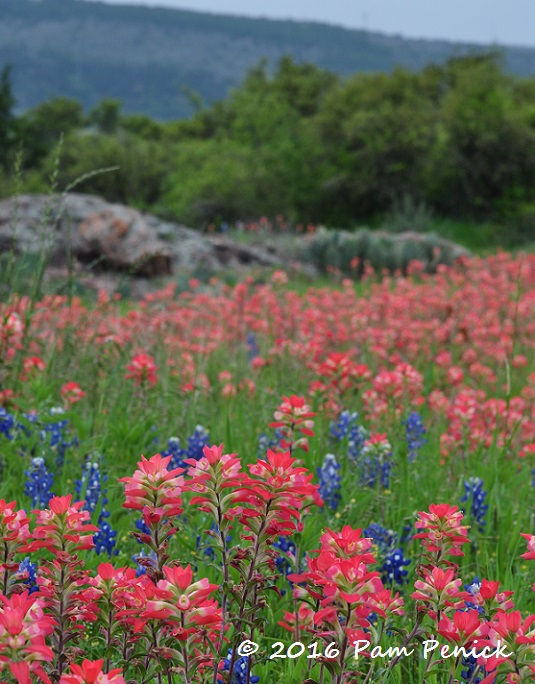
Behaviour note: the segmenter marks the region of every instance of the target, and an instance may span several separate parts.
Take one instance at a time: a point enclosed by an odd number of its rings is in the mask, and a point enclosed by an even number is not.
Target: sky
[[[535,46],[535,0],[320,0],[265,0],[261,1],[255,0],[105,0],[114,4],[140,4],[246,16],[279,19],[309,20],[349,27],[402,35],[406,37],[444,39],[459,42],[469,42],[489,44]]]

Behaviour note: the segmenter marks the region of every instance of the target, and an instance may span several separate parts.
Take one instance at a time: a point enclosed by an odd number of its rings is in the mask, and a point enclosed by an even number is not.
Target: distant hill
[[[198,93],[206,104],[226,96],[230,89],[241,82],[247,70],[265,57],[273,64],[286,54],[301,62],[307,61],[340,74],[349,74],[359,71],[390,71],[396,65],[419,69],[431,62],[443,62],[451,56],[490,50],[486,47],[440,41],[415,40],[316,23],[243,18],[178,10],[107,4],[82,0],[0,0],[0,67],[11,62],[13,84],[19,110],[24,110],[50,97],[59,95],[76,98],[88,109],[105,97],[122,99],[125,113],[144,113],[158,119],[180,118],[190,114],[193,107],[186,91]],[[511,72],[523,76],[535,75],[535,48],[503,47],[505,67]]]

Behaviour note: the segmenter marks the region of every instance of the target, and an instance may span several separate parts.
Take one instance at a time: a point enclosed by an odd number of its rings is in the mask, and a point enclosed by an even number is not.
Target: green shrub
[[[361,276],[366,262],[370,263],[377,273],[386,270],[392,273],[398,271],[406,272],[411,261],[421,261],[428,272],[433,272],[439,263],[451,265],[463,249],[458,246],[447,242],[434,233],[430,233],[424,236],[413,234],[391,234],[384,232],[373,232],[367,229],[362,229],[352,233],[344,231],[321,229],[308,245],[304,257],[323,273],[327,271],[329,266],[334,267],[347,275]],[[360,261],[355,269],[355,257]]]

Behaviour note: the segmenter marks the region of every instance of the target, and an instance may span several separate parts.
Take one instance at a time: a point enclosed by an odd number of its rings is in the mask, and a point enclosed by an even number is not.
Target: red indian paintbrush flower
[[[226,509],[230,497],[222,497],[221,490],[238,487],[247,475],[241,472],[241,463],[237,454],[223,454],[224,444],[219,445],[205,446],[203,450],[203,457],[199,459],[185,459],[184,463],[188,465],[188,476],[187,489],[197,494],[191,501],[192,504],[201,504],[201,510],[216,512],[218,505]]]
[[[152,385],[156,384],[157,380],[156,372],[157,367],[152,357],[144,353],[140,353],[133,357],[132,361],[126,367],[128,372],[123,376],[126,378],[133,379],[138,386],[142,385],[146,383]]]
[[[106,674],[102,670],[104,659],[94,661],[84,660],[81,665],[72,664],[69,672],[62,675],[59,684],[125,684],[125,679],[123,678],[121,669],[117,669],[109,670]]]
[[[317,491],[318,487],[310,483],[313,477],[305,467],[294,467],[298,460],[294,458],[293,459],[289,451],[283,452],[275,452],[269,449],[266,455],[266,460],[260,459],[254,464],[249,466],[251,474],[260,478],[268,487],[273,489],[273,496],[283,491],[293,492],[294,494],[309,497],[313,500],[318,500]]]
[[[308,572],[287,575],[290,581],[299,585],[294,587],[294,600],[301,599],[307,595],[314,600],[319,609],[313,615],[313,624],[323,637],[327,635],[339,644],[339,662],[343,673],[350,648],[349,644],[363,638],[365,628],[369,632],[372,627],[369,618],[372,613],[383,619],[388,615],[403,615],[403,599],[384,588],[378,573],[368,567],[376,562],[373,555],[367,552],[371,545],[371,540],[361,537],[361,529],[353,530],[346,525],[340,535],[329,530],[321,536],[321,548],[317,557],[307,556]],[[286,629],[296,625],[296,617],[283,625]],[[303,618],[310,621],[310,614],[305,612]]]
[[[142,511],[143,520],[149,529],[149,534],[136,533],[137,539],[151,548],[156,554],[158,559],[155,578],[161,578],[162,567],[166,559],[166,549],[169,538],[177,531],[172,521],[183,512],[181,493],[184,488],[184,478],[180,475],[183,471],[182,467],[168,471],[167,467],[172,457],[166,457],[156,454],[148,460],[142,456],[142,460],[138,463],[138,468],[132,477],[121,478],[119,482],[125,482],[125,492],[126,500],[123,507]]]
[[[349,389],[357,390],[359,382],[370,378],[371,374],[367,366],[362,364],[358,364],[353,361],[347,353],[334,352],[329,354],[325,360],[318,365],[317,372],[323,380],[315,383],[315,388],[331,396],[331,400],[337,407],[336,400],[341,398]]]
[[[80,387],[78,383],[72,382],[68,382],[63,385],[61,389],[61,394],[63,399],[68,406],[72,405],[77,402],[81,400],[86,394]]]
[[[482,622],[478,611],[476,609],[463,611],[459,610],[454,613],[453,620],[445,614],[440,620],[438,624],[437,632],[450,642],[462,646],[470,646],[481,638],[486,636],[488,632],[488,628],[486,623]]]
[[[187,622],[189,626],[221,623],[221,611],[215,603],[205,600],[220,586],[210,583],[206,577],[196,582],[192,582],[193,577],[191,567],[182,568],[178,566],[173,567],[163,566],[164,578],[157,583],[157,599],[147,601],[143,616],[149,619],[163,619],[173,621],[178,625],[182,625],[183,621]]]
[[[76,632],[96,619],[96,599],[99,593],[95,588],[83,586],[89,583],[86,572],[79,569],[81,562],[76,556],[76,552],[94,548],[93,533],[99,529],[90,523],[90,513],[83,509],[84,501],[72,503],[72,495],[50,498],[48,510],[36,510],[37,524],[31,541],[27,541],[21,551],[28,552],[39,550],[47,550],[55,556],[52,561],[45,561],[38,579],[39,593],[46,598],[48,610],[58,617],[51,639],[54,649],[55,664],[61,675],[65,660],[65,647],[71,640],[76,639]]]
[[[298,448],[308,451],[308,436],[314,436],[313,428],[314,424],[312,419],[316,414],[310,411],[310,407],[305,402],[305,398],[292,395],[289,397],[283,397],[283,401],[274,414],[275,421],[269,424],[270,427],[279,428],[283,436],[280,444],[283,450],[288,450],[292,451]],[[297,437],[298,432],[305,436]]]
[[[158,597],[157,590],[155,584],[147,574],[144,574],[139,577],[131,577],[120,583],[115,589],[113,593],[113,604],[117,608],[116,617],[124,627],[130,630],[130,639],[139,639],[143,632],[148,620],[143,614],[148,601]]]
[[[20,551],[21,547],[30,536],[29,519],[23,510],[15,511],[15,502],[6,503],[3,499],[0,502],[0,543],[3,550],[3,554],[0,558],[0,570],[7,572],[15,554]]]
[[[505,591],[499,592],[499,582],[482,579],[480,584],[475,584],[469,587],[471,596],[470,603],[475,605],[481,614],[488,620],[492,619],[498,611],[504,611],[514,609],[514,601],[510,598],[514,595],[514,591]]]
[[[373,539],[361,537],[362,529],[355,529],[348,525],[345,525],[339,534],[327,528],[325,532],[320,539],[322,549],[331,549],[338,555],[343,558],[351,557],[357,554],[362,556],[363,562],[370,563],[374,563],[376,558],[371,554],[365,554],[373,545]]]
[[[535,560],[535,535],[528,534],[522,533],[521,536],[528,540],[527,552],[521,555],[521,558],[528,560]]]
[[[385,590],[377,572],[368,570],[368,566],[375,563],[374,555],[365,551],[371,546],[371,540],[360,538],[360,530],[353,530],[346,525],[341,535],[336,535],[329,530],[321,537],[321,548],[317,557],[308,557],[308,571],[301,574],[289,575],[288,580],[297,583],[306,582],[308,593],[325,607],[335,603],[344,607],[366,604],[369,595]]]
[[[20,348],[24,330],[24,325],[18,313],[13,312],[6,315],[6,314],[0,310],[0,351],[4,351],[7,346],[7,352],[6,356],[9,358],[16,348]]]
[[[1,604],[0,609],[0,672],[4,670],[7,665],[17,682],[29,684],[34,681],[33,676],[37,676],[43,682],[50,684],[50,680],[43,669],[41,663],[54,660],[54,654],[51,648],[46,645],[45,639],[53,633],[56,622],[52,617],[44,614],[45,600],[30,596],[25,592],[21,594],[15,594],[9,598],[0,595]]]
[[[23,382],[34,377],[38,373],[45,370],[46,366],[45,362],[41,358],[37,356],[31,356],[24,359],[23,366],[23,372],[20,378]]]
[[[23,542],[30,537],[29,523],[30,521],[24,510],[15,511],[16,501],[7,503],[2,499],[0,502],[0,535],[3,543],[15,542],[19,544]]]
[[[314,620],[314,610],[306,603],[302,601],[296,613],[291,613],[285,610],[282,617],[285,618],[277,623],[289,632],[295,633],[297,623],[299,630],[309,631],[313,632]]]
[[[444,555],[459,556],[465,556],[460,547],[469,542],[467,535],[468,528],[462,525],[463,513],[459,511],[457,506],[451,506],[447,504],[431,504],[428,512],[419,512],[419,518],[415,524],[416,528],[426,530],[417,534],[413,538],[422,540],[427,553],[438,554],[436,561],[443,560]]]
[[[472,598],[469,593],[461,590],[462,583],[462,579],[455,577],[455,569],[451,567],[443,570],[439,567],[434,567],[430,570],[424,567],[424,578],[415,581],[415,587],[416,591],[410,596],[422,604],[418,606],[418,610],[428,610],[431,617],[434,619],[437,614],[445,609],[454,607],[459,609],[464,606],[464,600]]]
[[[398,592],[394,595],[391,589],[385,589],[371,594],[368,599],[367,607],[373,606],[373,612],[383,617],[388,617],[392,615],[404,615],[404,601]]]
[[[94,548],[93,533],[100,530],[94,525],[90,524],[90,513],[82,509],[85,504],[84,500],[72,503],[72,495],[59,497],[53,497],[49,502],[49,509],[32,511],[37,517],[37,525],[32,535],[33,540],[26,543],[21,551],[26,553],[41,549],[46,549],[56,555],[70,555],[78,551]]]
[[[125,490],[126,500],[123,507],[143,511],[143,516],[147,525],[153,524],[160,521],[163,516],[167,518],[179,515],[183,510],[182,506],[181,493],[184,487],[184,478],[179,475],[185,471],[181,468],[170,470],[166,469],[171,460],[171,456],[162,457],[159,453],[147,460],[143,455],[138,463],[138,468],[132,477],[121,478],[117,481],[126,483]]]
[[[128,586],[130,580],[134,579],[136,574],[134,569],[124,567],[120,568],[116,568],[110,563],[102,563],[98,566],[96,575],[92,581],[92,585],[96,587],[102,591],[104,595],[110,597],[118,586]]]
[[[478,644],[478,651],[486,646],[491,652],[490,657],[486,658],[480,657],[477,662],[489,673],[482,683],[487,684],[496,681],[504,681],[508,684],[530,682],[534,681],[535,671],[533,660],[535,652],[535,630],[533,626],[535,619],[535,615],[529,615],[524,619],[520,611],[505,612],[500,610],[493,620],[487,623],[487,639]]]
[[[311,483],[313,476],[305,467],[295,467],[297,460],[291,457],[290,452],[276,452],[268,450],[265,460],[261,459],[249,466],[251,474],[259,479],[249,478],[230,496],[235,503],[245,503],[247,507],[242,510],[240,522],[254,534],[258,534],[260,529],[266,537],[278,535],[287,536],[298,530],[301,512],[311,505],[324,505],[318,493],[318,486]]]

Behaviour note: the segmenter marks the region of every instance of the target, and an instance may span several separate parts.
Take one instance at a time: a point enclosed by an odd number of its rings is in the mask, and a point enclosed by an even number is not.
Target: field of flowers
[[[278,271],[266,282],[247,281],[231,287],[215,279],[179,293],[171,286],[136,303],[101,294],[94,305],[65,297],[47,297],[40,301],[14,296],[0,310],[0,682],[235,684],[502,683],[535,681],[535,489],[535,257],[500,254],[427,275],[415,263],[408,277],[377,277],[367,270],[364,280],[303,291]]]

